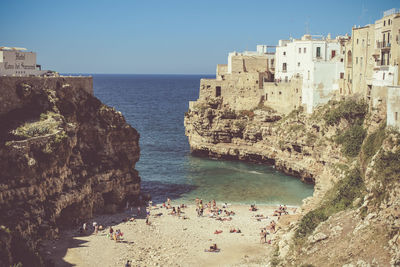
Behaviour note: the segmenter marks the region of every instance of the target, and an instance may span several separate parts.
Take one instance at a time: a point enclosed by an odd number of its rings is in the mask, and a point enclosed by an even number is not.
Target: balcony
[[[389,50],[391,47],[391,43],[384,41],[377,41],[377,47],[378,49],[382,49]]]

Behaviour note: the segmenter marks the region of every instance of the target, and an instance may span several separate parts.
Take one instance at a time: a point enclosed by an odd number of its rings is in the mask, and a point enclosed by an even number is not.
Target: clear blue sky
[[[383,11],[395,7],[400,7],[400,0],[389,1],[375,0],[303,1],[253,1],[187,0],[177,1],[173,0],[107,1],[72,1],[18,1],[2,0],[0,11],[0,46],[12,46],[25,47],[38,53],[38,62],[46,69],[50,69],[65,73],[144,73],[170,74],[214,74],[217,63],[226,63],[228,51],[254,50],[257,44],[276,45],[279,39],[286,39],[290,36],[297,38],[305,33],[307,22],[310,34],[325,34],[330,33],[334,36],[350,33],[353,25],[366,25],[380,18]]]

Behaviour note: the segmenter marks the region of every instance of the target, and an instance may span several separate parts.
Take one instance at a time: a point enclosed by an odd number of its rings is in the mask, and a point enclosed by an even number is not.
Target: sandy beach
[[[208,216],[205,212],[203,217],[198,217],[195,204],[183,209],[180,217],[176,215],[169,215],[171,209],[161,208],[160,204],[156,208],[152,207],[150,211],[150,225],[146,225],[146,212],[142,206],[141,215],[137,215],[137,208],[128,209],[125,213],[99,216],[87,223],[91,226],[94,221],[106,228],[96,234],[91,229],[87,231],[87,235],[80,235],[78,230],[63,231],[59,240],[46,242],[44,248],[46,255],[58,266],[125,266],[126,260],[132,260],[132,266],[238,266],[242,265],[251,266],[265,265],[272,251],[272,244],[260,243],[260,232],[262,228],[270,225],[271,220],[277,221],[277,216],[272,216],[274,211],[278,207],[268,206],[257,206],[258,211],[250,211],[248,205],[236,205],[228,206],[227,210],[236,212],[233,216],[220,216],[227,221],[217,220]],[[110,225],[115,230],[120,229],[123,234],[122,240],[116,242],[108,237]],[[205,252],[214,242],[220,248],[220,252]],[[274,236],[272,232],[266,239],[274,243]],[[135,216],[135,221],[122,222],[124,218],[130,218]],[[230,233],[231,228],[240,229],[241,233]],[[263,215],[268,217],[260,220],[255,215]],[[295,209],[289,208],[289,213],[293,214]],[[223,233],[215,234],[216,229]],[[221,203],[217,203],[220,208]],[[233,218],[228,221],[229,217]]]

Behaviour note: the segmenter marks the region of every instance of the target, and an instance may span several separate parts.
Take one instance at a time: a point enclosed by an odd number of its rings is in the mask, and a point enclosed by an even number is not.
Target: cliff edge
[[[77,225],[92,217],[94,213],[115,212],[129,201],[137,201],[140,190],[140,178],[135,168],[140,153],[138,132],[127,123],[121,113],[103,104],[93,95],[92,77],[53,77],[49,78],[31,77],[0,77],[0,90],[2,94],[0,101],[0,215],[0,266],[8,266],[20,262],[25,266],[39,266],[47,264],[38,253],[38,247],[41,240],[56,237],[60,228]]]

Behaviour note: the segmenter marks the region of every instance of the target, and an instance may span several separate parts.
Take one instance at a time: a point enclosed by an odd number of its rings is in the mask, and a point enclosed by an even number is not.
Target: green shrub
[[[310,132],[307,132],[306,137],[306,143],[307,145],[311,145],[314,144],[318,137],[316,137],[318,136]]]
[[[395,152],[381,150],[377,156],[374,166],[376,170],[374,178],[380,182],[377,186],[373,188],[372,192],[376,198],[376,202],[379,203],[385,199],[389,196],[389,190],[386,188],[390,188],[391,184],[398,183],[400,182],[400,149]]]
[[[346,121],[352,122],[358,119],[364,119],[364,118],[368,111],[368,104],[363,100],[358,100],[360,101],[350,99],[340,102],[339,102],[338,106],[328,110],[323,116],[326,124],[330,125],[334,125],[339,123],[342,118],[348,120]]]
[[[235,126],[241,130],[239,131],[243,131],[244,130],[246,126],[246,122],[244,121],[234,121],[234,126]]]
[[[366,135],[366,131],[361,124],[360,122],[353,124],[351,127],[341,134],[337,136],[335,140],[337,143],[342,145],[342,153],[346,156],[350,157],[354,157],[358,155],[360,151],[363,141]]]
[[[318,208],[307,213],[301,220],[295,234],[295,238],[297,241],[301,240],[313,232],[320,223],[327,220],[331,215],[346,209],[352,207],[354,200],[360,197],[362,197],[365,192],[365,186],[359,170],[357,169],[352,169],[347,174],[344,179],[340,181],[330,190],[326,193],[325,200]]]
[[[382,123],[378,130],[368,136],[363,145],[363,152],[366,158],[366,159],[370,159],[374,155],[375,155],[381,146],[386,136],[385,131],[386,126],[386,122]]]

